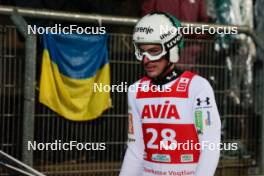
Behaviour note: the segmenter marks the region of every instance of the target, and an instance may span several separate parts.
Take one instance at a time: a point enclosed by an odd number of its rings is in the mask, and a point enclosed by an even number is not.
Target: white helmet
[[[183,38],[180,32],[179,28],[181,25],[179,21],[173,16],[167,13],[157,12],[159,13],[152,13],[145,16],[139,20],[134,29],[133,36],[133,42],[135,49],[135,54],[137,59],[142,61],[145,55],[151,60],[156,60],[160,59],[164,55],[168,54],[170,63],[176,63],[179,59],[179,49],[183,47]],[[155,55],[151,54],[146,51],[141,51],[138,44],[160,44],[162,49],[159,53],[155,53]]]

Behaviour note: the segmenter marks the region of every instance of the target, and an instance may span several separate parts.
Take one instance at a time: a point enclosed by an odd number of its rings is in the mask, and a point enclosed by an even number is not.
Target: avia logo
[[[206,105],[210,105],[210,98],[208,97],[207,96],[205,100],[203,100],[199,98],[196,99],[197,103],[197,106],[200,106],[204,103],[206,103]]]
[[[136,27],[134,31],[134,33],[137,32],[141,32],[146,34],[150,34],[155,30],[149,26],[150,27]]]
[[[177,109],[175,104],[170,104],[170,101],[165,101],[165,104],[156,104],[158,105],[153,104],[149,105],[150,104],[144,105],[141,117],[144,119],[145,118],[157,118],[172,119],[170,118],[180,119],[178,114]]]

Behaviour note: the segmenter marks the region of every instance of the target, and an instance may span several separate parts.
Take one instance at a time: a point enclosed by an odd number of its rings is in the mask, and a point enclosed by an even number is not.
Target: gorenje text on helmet
[[[142,32],[148,34],[150,34],[155,30],[149,26],[150,27],[136,27],[134,31],[134,33],[137,32]]]

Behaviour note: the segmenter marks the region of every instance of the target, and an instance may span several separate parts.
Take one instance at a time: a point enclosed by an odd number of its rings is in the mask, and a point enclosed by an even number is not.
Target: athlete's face
[[[155,78],[159,76],[163,71],[166,66],[168,65],[168,61],[165,57],[165,56],[162,57],[158,60],[152,61],[146,56],[144,56],[143,61],[143,65],[147,75],[151,78]],[[142,44],[138,47],[143,51],[147,51],[149,54],[154,55],[157,53],[160,53],[162,49],[160,45],[154,44]]]

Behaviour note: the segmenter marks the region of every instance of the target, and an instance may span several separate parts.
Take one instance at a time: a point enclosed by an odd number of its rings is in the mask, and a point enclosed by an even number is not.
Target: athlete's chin
[[[159,73],[155,71],[146,71],[147,76],[151,78],[155,78],[158,77]]]

